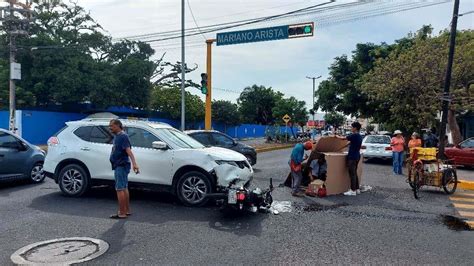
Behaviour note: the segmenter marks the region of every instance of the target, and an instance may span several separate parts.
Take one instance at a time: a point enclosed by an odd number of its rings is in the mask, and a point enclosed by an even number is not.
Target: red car
[[[445,149],[445,153],[448,158],[454,160],[455,164],[467,166],[474,167],[474,137],[467,139],[457,145],[458,146],[447,148]]]

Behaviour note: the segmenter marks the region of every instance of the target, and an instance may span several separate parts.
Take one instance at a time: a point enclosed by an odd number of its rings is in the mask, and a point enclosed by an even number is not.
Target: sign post
[[[286,133],[285,131],[286,138],[286,142],[288,142],[288,123],[291,121],[291,117],[287,114],[286,114],[282,117],[284,118],[282,118],[286,125]]]

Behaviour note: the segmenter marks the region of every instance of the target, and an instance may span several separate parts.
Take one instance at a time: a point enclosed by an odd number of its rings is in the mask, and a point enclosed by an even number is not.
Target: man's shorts
[[[115,187],[116,191],[121,191],[127,189],[128,185],[128,175],[130,172],[130,167],[124,166],[117,166],[114,171],[115,183]]]

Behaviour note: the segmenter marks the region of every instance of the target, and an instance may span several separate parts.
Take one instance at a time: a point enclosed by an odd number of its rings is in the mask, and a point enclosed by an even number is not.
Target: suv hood
[[[246,157],[239,153],[228,149],[217,147],[207,147],[209,148],[204,148],[203,151],[209,155],[215,160],[234,161],[245,161]]]

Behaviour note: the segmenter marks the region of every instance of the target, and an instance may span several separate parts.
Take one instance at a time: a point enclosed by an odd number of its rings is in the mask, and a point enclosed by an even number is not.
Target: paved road
[[[356,263],[449,264],[471,264],[474,256],[474,232],[449,229],[442,216],[455,214],[447,196],[435,189],[423,190],[421,201],[414,200],[411,191],[402,177],[391,175],[389,165],[378,163],[364,164],[364,184],[374,185],[374,190],[357,197],[334,196],[323,199],[304,198],[294,202],[297,207],[293,212],[278,215],[264,214],[254,214],[239,216],[226,216],[217,209],[211,206],[204,208],[188,208],[175,203],[168,195],[139,191],[131,191],[133,214],[127,221],[117,221],[106,218],[116,210],[114,192],[106,188],[96,189],[84,198],[64,198],[59,192],[58,186],[49,180],[42,185],[16,184],[0,184],[0,265],[10,265],[9,256],[17,249],[30,243],[59,237],[82,236],[100,238],[110,243],[110,249],[105,255],[89,263],[99,265],[126,264],[288,264]],[[289,149],[260,154],[257,166],[255,184],[259,186],[267,185],[269,177],[281,183],[287,173],[287,158]],[[287,188],[278,188],[274,193],[276,200],[292,200]]]

